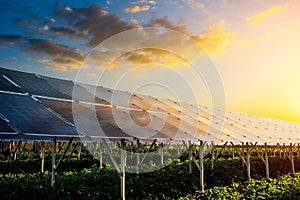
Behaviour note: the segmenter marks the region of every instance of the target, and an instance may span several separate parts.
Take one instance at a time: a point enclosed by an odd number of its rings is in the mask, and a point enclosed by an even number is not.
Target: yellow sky
[[[292,121],[300,121],[300,53],[299,49],[300,45],[300,41],[299,37],[300,33],[299,8],[299,3],[294,2],[294,4],[288,5],[275,5],[263,11],[258,11],[251,16],[247,18],[248,23],[244,30],[247,31],[247,38],[242,36],[242,31],[238,36],[240,37],[222,57],[214,58],[223,75],[227,98],[227,109],[282,119]],[[240,41],[248,41],[252,41],[243,43]]]

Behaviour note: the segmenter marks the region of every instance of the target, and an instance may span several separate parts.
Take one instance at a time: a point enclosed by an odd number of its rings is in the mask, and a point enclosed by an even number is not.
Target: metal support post
[[[163,165],[164,161],[164,155],[163,146],[162,144],[160,150],[160,154],[161,160],[160,158],[161,162],[161,165]]]
[[[78,155],[78,159],[80,160],[81,153],[82,149],[82,144],[79,144]]]
[[[100,164],[99,162],[100,168],[103,168],[103,155],[102,150],[101,143],[97,144],[99,145],[99,160]]]
[[[211,175],[213,178],[214,174],[214,169],[215,155],[215,146],[213,141],[211,144],[212,145],[211,154]]]
[[[45,162],[44,155],[44,141],[42,141],[41,144],[41,151],[40,155],[41,159],[41,172],[44,172],[44,160]]]
[[[193,147],[190,141],[189,142],[188,152],[189,156],[189,173],[192,173],[192,162],[193,158],[192,151],[192,147]]]
[[[290,157],[291,163],[292,167],[291,165],[292,169],[292,176],[296,175],[295,174],[294,160],[293,157],[293,145],[294,144],[290,143]]]
[[[55,180],[55,171],[56,165],[55,167],[56,155],[56,143],[57,145],[56,141],[56,137],[53,138],[52,147],[52,168],[51,183],[51,187],[54,188]]]
[[[200,189],[199,191],[200,193],[204,193],[205,192],[204,187],[204,147],[205,143],[202,141],[200,141],[199,159],[200,161]]]
[[[266,180],[269,180],[270,179],[269,168],[268,155],[269,153],[267,147],[267,143],[265,143],[265,160],[264,158],[265,162],[266,176]]]
[[[247,170],[247,180],[250,184],[251,180],[251,174],[250,159],[250,151],[248,141],[246,144],[246,156]]]
[[[124,200],[125,200],[126,195],[124,194],[126,194],[125,185],[125,173],[126,157],[125,140],[123,139],[121,139],[121,174],[120,172],[121,180],[121,199]]]

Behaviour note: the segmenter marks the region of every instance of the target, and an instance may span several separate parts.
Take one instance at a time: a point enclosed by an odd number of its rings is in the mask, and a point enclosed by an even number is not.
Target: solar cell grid
[[[46,82],[59,91],[67,95],[73,99],[79,101],[89,102],[103,104],[108,105],[110,104],[106,101],[94,96],[81,86],[69,80],[63,80],[49,77],[43,76],[42,77]],[[73,93],[74,91],[74,95]]]
[[[16,131],[10,126],[9,125],[7,122],[0,118],[0,132],[3,133],[16,133]]]
[[[50,99],[38,98],[42,103],[56,112],[73,124],[75,124],[78,129],[83,132],[87,135],[92,137],[115,138],[119,137],[122,138],[131,137],[120,130],[115,123],[112,116],[111,112],[111,108],[104,107],[100,106],[96,106],[98,113],[93,112],[94,105],[87,104],[81,103],[76,102],[64,101]],[[73,119],[75,115],[76,119]]]
[[[0,93],[0,113],[19,129],[23,133],[39,134],[43,135],[47,134],[52,135],[58,135],[76,136],[77,132],[75,128],[68,124],[51,112],[41,104],[39,103],[29,96],[23,95],[8,94]]]
[[[0,68],[0,74],[3,74],[15,83],[21,87],[20,90],[21,90],[26,93],[26,92],[31,94],[44,96],[48,96],[57,98],[61,98],[65,99],[66,98],[71,98],[61,93],[51,86],[46,82],[40,78],[33,74],[32,74],[21,72]]]
[[[21,90],[17,87],[15,86],[7,80],[0,74],[0,90],[4,91],[8,91],[13,92],[21,93]]]
[[[67,137],[59,137],[58,140],[67,141],[68,137],[77,135],[77,130],[65,121],[69,121],[73,124],[80,124],[80,130],[93,137],[102,138],[132,138],[132,134],[138,136],[140,132],[135,129],[134,125],[142,127],[146,134],[140,134],[141,138],[147,139],[152,138],[166,140],[170,138],[174,140],[199,140],[221,142],[227,141],[238,143],[242,142],[277,143],[299,142],[300,124],[246,114],[213,109],[198,105],[190,105],[186,103],[154,98],[150,96],[129,93],[125,91],[121,91],[81,84],[75,84],[71,81],[63,80],[0,68],[0,90],[21,93],[29,93],[35,95],[71,100],[74,88],[77,94],[74,100],[104,104],[108,106],[99,106],[67,101],[39,98],[44,105],[37,102],[29,96],[0,92],[0,113],[22,132],[30,135],[18,135],[4,120],[0,118],[0,133],[14,133],[12,134],[0,134],[0,140],[7,140],[11,138],[15,140],[52,140],[46,135],[69,136]],[[73,117],[73,112],[77,113],[75,121]],[[109,101],[113,103],[115,107],[110,107]],[[157,124],[163,123],[162,127],[158,128]],[[12,83],[18,84],[20,88]],[[94,91],[97,96],[95,100]],[[52,110],[47,109],[44,104]],[[100,132],[99,127],[104,131]],[[59,114],[62,118],[55,114]]]

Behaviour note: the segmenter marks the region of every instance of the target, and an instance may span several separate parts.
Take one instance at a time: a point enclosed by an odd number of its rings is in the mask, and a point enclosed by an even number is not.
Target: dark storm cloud
[[[11,45],[16,43],[19,42],[23,41],[25,39],[24,36],[16,34],[0,34],[0,42],[7,45],[8,44],[10,44]]]
[[[121,32],[127,30],[134,28],[130,23],[126,22],[119,16],[115,14],[109,14],[106,9],[97,4],[93,4],[88,7],[84,8],[58,8],[57,13],[56,11],[57,18],[65,22],[66,22],[67,26],[72,27],[73,30],[76,30],[82,33],[88,33],[88,39],[87,46],[93,47],[109,37],[113,36],[113,35]]]
[[[82,53],[81,53],[74,48],[67,45],[60,44],[50,39],[30,39],[24,44],[23,48],[24,48],[28,51],[34,52],[40,54],[44,54],[48,55],[52,57],[52,60],[42,60],[44,61],[39,60],[39,62],[43,62],[48,64],[46,65],[49,67],[55,66],[57,68],[58,64],[60,66],[67,66],[72,69],[76,69],[80,66],[86,55]]]

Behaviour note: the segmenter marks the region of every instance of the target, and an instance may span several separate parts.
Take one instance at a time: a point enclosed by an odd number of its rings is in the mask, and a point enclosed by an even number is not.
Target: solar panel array
[[[182,142],[182,140],[194,142],[201,140],[220,144],[226,142],[232,142],[238,144],[242,142],[259,142],[257,144],[300,143],[300,124],[296,123],[245,114],[210,108],[199,105],[193,105],[183,102],[177,102],[167,99],[159,99],[149,96],[131,93],[124,91],[112,90],[107,88],[75,83],[70,81],[0,68],[0,140],[51,140],[54,136],[63,141],[74,136],[78,140],[90,141],[104,138],[112,140],[123,138],[130,140],[137,138],[141,140],[158,140],[162,142]]]

